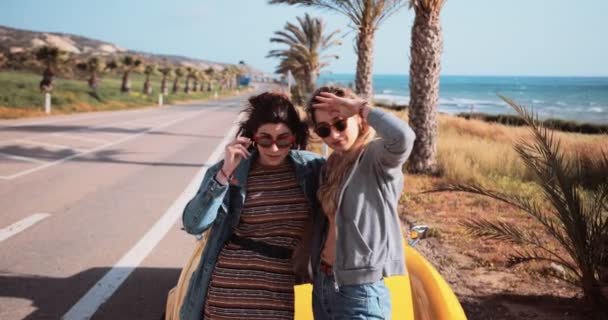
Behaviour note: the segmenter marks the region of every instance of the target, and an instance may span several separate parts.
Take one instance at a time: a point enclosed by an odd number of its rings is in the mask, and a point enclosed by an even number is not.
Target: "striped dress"
[[[284,259],[269,257],[256,252],[244,249],[238,245],[229,241],[222,248],[212,275],[204,310],[204,319],[216,320],[231,319],[263,320],[270,319],[294,319],[294,289],[295,277],[291,259]],[[276,167],[270,167],[254,164],[250,170],[247,182],[247,194],[239,224],[234,231],[238,236],[273,245],[294,249],[301,239],[305,224],[310,217],[310,207],[297,181],[294,169],[290,162]]]

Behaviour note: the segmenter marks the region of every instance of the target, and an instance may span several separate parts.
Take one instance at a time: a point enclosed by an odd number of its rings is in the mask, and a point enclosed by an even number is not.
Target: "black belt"
[[[276,258],[281,259],[290,259],[294,251],[289,248],[273,245],[262,242],[257,241],[247,238],[241,237],[235,234],[234,233],[230,239],[230,243],[231,242],[238,245],[247,250],[253,251],[268,257]]]

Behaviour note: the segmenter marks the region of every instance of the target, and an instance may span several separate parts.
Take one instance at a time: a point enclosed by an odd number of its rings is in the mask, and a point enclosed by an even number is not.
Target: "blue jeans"
[[[361,320],[374,319],[391,320],[391,309],[390,294],[382,279],[374,283],[355,285],[342,285],[336,292],[334,277],[323,273],[319,272],[313,283],[313,312],[315,320]]]

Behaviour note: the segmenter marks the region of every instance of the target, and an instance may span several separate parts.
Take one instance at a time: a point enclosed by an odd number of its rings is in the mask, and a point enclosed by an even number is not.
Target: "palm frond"
[[[447,0],[410,0],[410,4],[409,7],[412,8],[417,8],[423,11],[432,16],[438,16],[443,6]]]
[[[491,239],[507,241],[522,245],[532,246],[536,249],[514,249],[507,262],[507,267],[512,267],[518,264],[527,263],[535,261],[542,261],[555,263],[567,269],[578,277],[579,273],[576,267],[572,262],[567,260],[557,252],[547,247],[538,237],[536,233],[518,229],[514,225],[503,222],[493,222],[486,219],[470,219],[462,223],[472,235]]]
[[[486,219],[468,219],[461,223],[467,230],[472,235],[489,239],[504,240],[520,244],[528,244],[532,243],[529,239],[530,236],[512,224],[501,221],[493,222]]]
[[[513,254],[510,255],[507,263],[507,267],[511,268],[517,265],[522,264],[533,262],[544,262],[553,263],[562,267],[570,273],[577,277],[581,276],[577,269],[575,265],[562,259],[557,259],[546,256],[534,250],[519,249],[515,249]],[[551,273],[550,275],[559,279],[567,282],[576,286],[579,284],[572,280],[572,277],[568,277],[567,274]]]
[[[321,61],[322,53],[327,49],[340,43],[333,38],[339,31],[334,31],[325,36],[325,26],[323,22],[320,18],[314,18],[307,14],[297,18],[298,24],[287,22],[282,31],[276,31],[270,41],[286,45],[286,48],[270,50],[266,57],[280,58],[280,62],[274,72],[284,74],[290,71],[296,80],[296,85],[303,88],[306,91],[312,91],[318,75],[321,69],[327,65],[328,61]]]
[[[407,0],[348,0],[350,1],[342,0],[270,0],[269,4],[280,4],[297,5],[311,7],[315,7],[339,13],[347,17],[352,23],[351,28],[356,29],[365,24],[370,23],[369,27],[375,29],[385,20],[403,7],[407,5]],[[366,18],[366,13],[370,16]]]
[[[559,243],[561,249],[565,250],[568,255],[563,255],[545,244],[531,231],[523,231],[500,222],[480,221],[466,224],[471,229],[476,229],[476,235],[510,241],[520,241],[524,244],[531,245],[535,249],[518,251],[511,262],[516,264],[536,260],[558,263],[569,271],[559,276],[563,280],[570,281],[581,287],[587,297],[592,299],[595,308],[600,308],[608,303],[605,299],[598,298],[600,285],[599,274],[608,267],[608,179],[600,179],[593,189],[585,190],[580,178],[588,168],[608,168],[608,156],[602,150],[602,158],[596,163],[588,163],[592,160],[581,157],[567,157],[559,141],[552,130],[544,126],[534,112],[503,96],[499,96],[515,110],[529,127],[532,139],[528,140],[522,139],[515,143],[515,149],[527,168],[535,177],[534,182],[541,190],[545,206],[540,206],[536,202],[521,196],[504,194],[475,185],[457,184],[449,184],[429,192],[448,191],[461,191],[489,197],[506,203],[527,213],[541,223],[545,231]],[[567,274],[574,275],[576,280],[568,279]]]

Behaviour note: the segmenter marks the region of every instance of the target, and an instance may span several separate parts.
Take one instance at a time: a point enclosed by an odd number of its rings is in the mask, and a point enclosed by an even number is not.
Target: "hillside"
[[[45,45],[57,47],[62,50],[69,53],[74,57],[78,59],[83,60],[91,56],[97,56],[108,57],[126,55],[134,55],[143,60],[144,64],[169,64],[195,67],[201,69],[206,69],[210,67],[219,70],[232,64],[173,55],[154,54],[126,49],[111,43],[76,35],[63,33],[41,32],[32,31],[12,28],[0,25],[0,54],[6,56],[29,52]],[[255,75],[263,73],[252,67],[248,66],[250,73]]]

